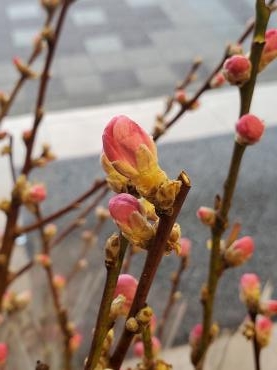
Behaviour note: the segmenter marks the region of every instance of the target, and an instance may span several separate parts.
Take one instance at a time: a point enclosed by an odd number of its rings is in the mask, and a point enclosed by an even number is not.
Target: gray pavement
[[[206,60],[199,74],[202,79],[217,62],[226,43],[235,40],[240,34],[246,21],[253,15],[255,0],[197,0],[78,0],[72,7],[67,19],[52,72],[52,78],[47,103],[49,110],[65,109],[74,107],[89,106],[158,96],[170,93],[177,80],[183,77],[194,57],[200,55]],[[45,19],[38,0],[1,0],[0,5],[1,20],[0,25],[0,90],[9,92],[16,78],[16,72],[11,64],[12,57],[16,55],[26,59],[29,54],[32,40]],[[17,103],[11,113],[15,114],[31,112],[37,82],[29,82],[20,94]],[[269,67],[261,77],[263,81],[276,79],[277,65]],[[43,61],[39,60],[36,66],[39,70]],[[271,24],[277,23],[275,13]]]

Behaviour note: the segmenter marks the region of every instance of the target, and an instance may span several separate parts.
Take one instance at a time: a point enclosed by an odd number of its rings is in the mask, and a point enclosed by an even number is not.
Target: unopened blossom
[[[49,239],[53,238],[56,235],[57,231],[57,226],[53,223],[48,223],[50,224],[46,224],[43,229],[44,236]]]
[[[107,175],[106,179],[109,186],[113,191],[117,193],[126,192],[128,189],[128,185],[130,185],[130,182],[128,178],[120,173],[113,167],[112,163],[108,160],[107,156],[103,153],[101,157],[101,164],[103,168]]]
[[[114,298],[115,298],[120,295],[124,296],[125,298],[126,299],[122,308],[121,314],[125,316],[127,316],[131,307],[136,291],[138,283],[137,279],[135,279],[132,275],[128,274],[122,274],[120,275],[119,275],[116,287],[114,294]]]
[[[174,99],[181,104],[185,104],[187,100],[187,98],[186,93],[184,89],[179,88],[179,89],[176,90],[174,95]]]
[[[37,77],[38,75],[31,69],[29,65],[25,64],[19,57],[14,57],[13,59],[13,63],[14,65],[23,77],[30,79],[38,78]]]
[[[240,297],[241,299],[249,308],[257,306],[259,302],[261,293],[260,279],[259,278],[256,274],[252,273],[247,273],[243,275],[242,276],[240,282]]]
[[[32,298],[32,294],[30,290],[26,290],[19,293],[15,296],[15,303],[16,301],[17,308],[23,309],[24,308],[30,303]]]
[[[53,278],[53,283],[56,288],[60,290],[64,288],[66,284],[66,279],[63,275],[59,274],[55,274]]]
[[[156,145],[151,137],[137,124],[126,116],[122,115],[113,118],[106,127],[103,134],[103,149],[105,155],[116,171],[130,180],[140,194],[158,207],[163,210],[170,210],[181,185],[180,181],[173,181],[169,180],[165,172],[161,170],[158,164]]]
[[[145,216],[140,202],[134,196],[125,193],[121,193],[111,198],[109,202],[109,209],[111,216],[114,220],[123,233],[126,238],[133,244],[140,247],[147,247],[148,242],[151,240],[154,235],[154,230],[151,224],[147,220]]]
[[[261,302],[260,306],[261,308],[262,313],[266,315],[271,316],[277,315],[277,300],[266,300],[268,301]]]
[[[246,56],[238,54],[239,55],[234,55],[227,59],[224,63],[222,71],[224,76],[229,83],[233,85],[242,85],[247,81],[249,80],[251,73],[252,66],[250,61]]]
[[[225,78],[223,73],[221,72],[217,72],[219,73],[216,73],[213,77],[210,82],[210,87],[213,88],[218,88],[225,84],[226,80],[226,78]]]
[[[79,348],[82,342],[83,338],[83,337],[79,332],[75,332],[70,339],[69,346],[71,352],[76,352]]]
[[[277,57],[277,29],[270,29],[266,31],[265,36],[265,44],[262,53],[259,65],[259,72],[261,71],[271,62]]]
[[[41,0],[41,3],[44,8],[48,11],[52,11],[60,4],[61,0]]]
[[[24,203],[36,204],[41,202],[45,200],[47,195],[47,192],[44,184],[34,184],[32,185],[27,185],[23,191],[22,197]]]
[[[260,347],[264,347],[268,345],[270,341],[272,335],[273,323],[268,317],[262,315],[258,315],[255,322],[255,327],[256,339]]]
[[[215,221],[216,215],[216,213],[214,209],[208,207],[202,206],[197,210],[197,216],[204,225],[213,226]]]
[[[36,254],[34,259],[35,261],[36,262],[40,264],[44,267],[48,267],[52,264],[50,256],[46,254]]]
[[[4,342],[0,342],[0,365],[4,365],[6,363],[8,355],[8,348],[6,343]]]
[[[178,223],[174,223],[165,247],[165,253],[168,254],[172,252],[173,251],[175,251],[177,255],[179,255],[181,246],[180,247],[181,232],[181,228],[179,224]]]
[[[203,332],[203,328],[202,324],[199,323],[195,325],[190,332],[189,337],[189,343],[192,348],[195,348],[199,346],[202,338]]]
[[[191,250],[191,241],[187,238],[181,238],[180,241],[180,250],[179,254],[181,257],[185,257],[188,258]]]
[[[144,355],[144,345],[142,341],[136,341],[133,348],[134,355],[138,357],[143,357]],[[159,352],[161,348],[161,344],[159,339],[157,337],[153,336],[151,339],[152,343],[152,347],[153,355],[156,356]]]
[[[254,115],[252,114],[246,114],[241,117],[240,118],[236,124],[236,140],[239,144],[244,145],[250,145],[254,144],[260,140],[264,132],[264,128],[265,128],[264,122]]]
[[[244,263],[252,257],[254,250],[254,242],[252,238],[248,236],[239,239],[233,242],[224,252],[224,259],[227,264],[227,266],[232,266],[230,267],[242,265]]]

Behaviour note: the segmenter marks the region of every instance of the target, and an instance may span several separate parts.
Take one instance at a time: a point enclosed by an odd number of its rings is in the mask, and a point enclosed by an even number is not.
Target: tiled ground
[[[78,0],[70,11],[60,43],[52,74],[52,80],[47,104],[50,109],[61,109],[71,107],[93,105],[162,95],[170,92],[176,81],[184,75],[193,57],[200,55],[205,59],[205,65],[199,73],[202,77],[211,69],[221,55],[224,45],[228,42],[236,39],[242,30],[246,20],[253,14],[254,0],[213,0],[207,1],[199,0]],[[32,37],[36,34],[44,19],[44,15],[39,5],[39,0],[0,0],[0,20],[0,90],[9,91],[15,80],[16,74],[10,62],[14,54],[24,58],[28,56]],[[19,113],[28,112],[35,94],[36,82],[31,82],[20,94],[16,105],[12,112]],[[273,80],[277,75],[277,67],[272,66],[262,78],[264,80]],[[37,68],[41,67],[41,61],[37,62]],[[271,24],[276,23],[276,14]]]

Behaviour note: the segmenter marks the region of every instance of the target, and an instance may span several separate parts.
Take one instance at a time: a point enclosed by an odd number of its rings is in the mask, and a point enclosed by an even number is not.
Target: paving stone
[[[176,77],[170,68],[169,68],[165,65],[155,65],[157,66],[140,68],[136,69],[136,73],[138,77],[138,78],[142,85],[151,86],[157,86],[162,85],[166,83],[171,84],[173,85],[176,79]]]
[[[125,89],[130,89],[140,87],[140,83],[134,71],[130,69],[126,69],[124,70],[120,70],[102,73],[101,75],[103,83],[107,90],[111,92],[118,91]]]
[[[172,24],[170,20],[162,9],[161,7],[157,6],[144,6],[146,7],[141,7],[133,8],[133,14],[134,14],[136,18],[140,20],[143,26],[150,30],[156,29],[160,29],[171,28]]]
[[[33,40],[38,31],[38,29],[36,28],[23,28],[21,29],[15,29],[12,33],[12,39],[14,46],[18,48],[25,47],[31,47],[32,45]]]
[[[6,11],[7,14],[9,18],[10,19],[14,21],[25,19],[39,18],[40,17],[42,12],[38,2],[20,1],[21,2],[14,3],[7,6]]]
[[[156,48],[147,46],[142,46],[144,47],[139,47],[134,49],[125,51],[124,55],[130,64],[131,65],[135,67],[140,66],[155,66],[155,65],[160,63],[161,61],[161,55]]]
[[[66,76],[72,76],[89,75],[93,72],[92,63],[89,57],[83,54],[73,54],[75,55],[65,56],[59,56],[55,61],[55,67],[56,73],[63,77]]]
[[[142,30],[137,30],[137,32],[125,32],[121,34],[122,43],[123,43],[126,48],[130,49],[134,49],[138,47],[143,47],[143,46],[147,47],[152,45],[152,42],[149,36],[141,29]]]
[[[120,51],[124,49],[123,44],[121,40],[118,36],[110,34],[111,35],[107,35],[96,37],[91,37],[86,39],[84,43],[87,51],[90,55],[93,55],[101,53],[107,53],[115,51]]]
[[[160,0],[126,0],[126,1],[129,6],[136,7],[142,7],[154,5],[158,5],[160,2]]]
[[[103,85],[101,81],[101,79],[99,75],[91,75],[89,76],[68,76],[62,79],[62,85],[64,86],[66,93],[70,96],[77,96],[81,93],[83,95],[89,94],[91,92],[103,91]]]
[[[95,25],[99,25],[107,23],[107,17],[105,13],[101,8],[97,7],[93,7],[89,8],[87,7],[85,8],[77,9],[71,13],[71,17],[73,21],[76,26],[83,26],[90,25],[88,26]]]
[[[98,72],[107,72],[116,70],[120,70],[130,68],[130,64],[125,54],[125,52],[111,52],[107,53],[104,53],[100,54],[92,55],[91,60],[93,64]]]

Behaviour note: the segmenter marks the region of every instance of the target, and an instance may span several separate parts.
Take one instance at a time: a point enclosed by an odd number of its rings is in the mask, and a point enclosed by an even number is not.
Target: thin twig
[[[16,180],[16,174],[14,161],[13,154],[14,149],[13,144],[13,136],[11,135],[9,135],[9,151],[8,155],[9,159],[10,169],[12,177],[13,184],[15,184]]]

